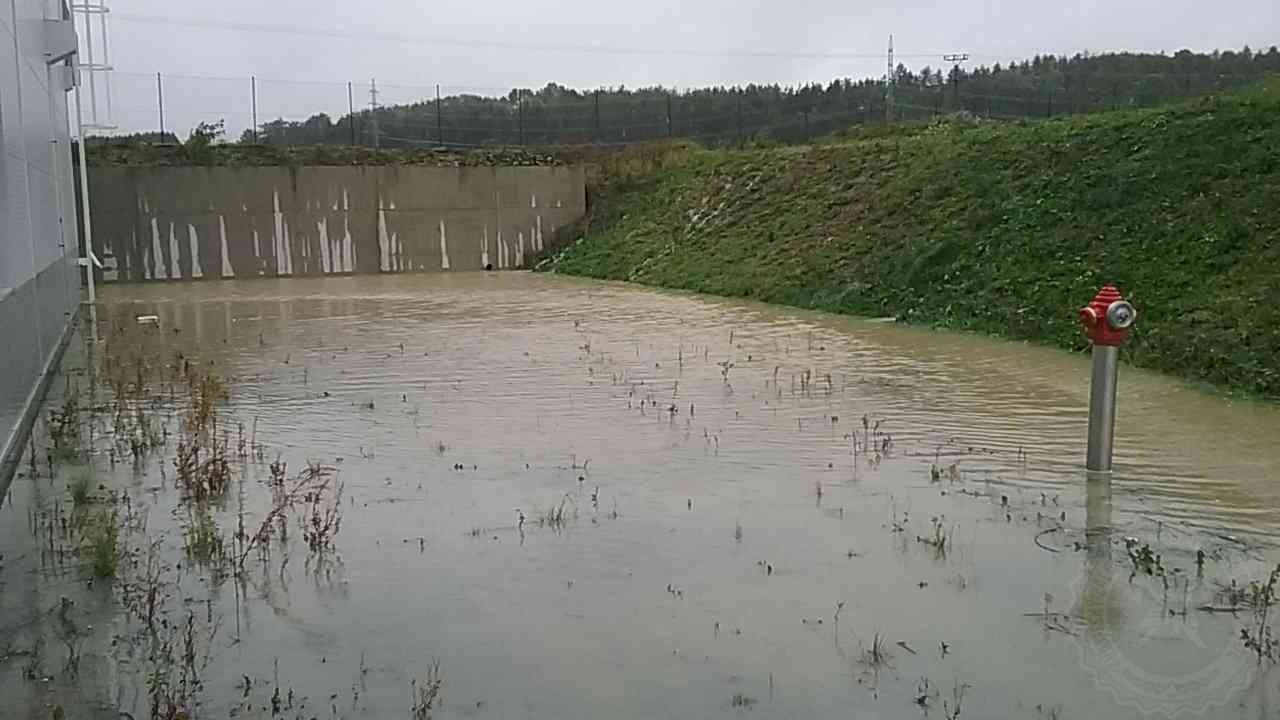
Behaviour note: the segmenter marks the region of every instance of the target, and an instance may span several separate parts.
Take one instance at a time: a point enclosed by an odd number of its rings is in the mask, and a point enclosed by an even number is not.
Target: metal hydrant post
[[[1119,348],[1126,341],[1137,316],[1136,309],[1123,298],[1115,286],[1109,284],[1104,286],[1090,303],[1079,311],[1079,316],[1086,334],[1093,345],[1093,356],[1090,397],[1087,459],[1086,469],[1095,472],[1110,472],[1112,467]]]

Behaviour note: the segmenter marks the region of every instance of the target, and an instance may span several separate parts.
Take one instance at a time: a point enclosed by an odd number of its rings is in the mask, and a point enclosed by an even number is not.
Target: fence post
[[[804,109],[803,113],[804,125],[804,134],[803,138],[805,142],[809,142],[810,136],[809,111]]]
[[[737,91],[736,118],[737,138],[739,149],[744,146],[742,108],[742,92],[740,88]]]
[[[672,98],[671,92],[667,90],[666,97],[666,113],[667,135],[668,138],[673,137],[673,127]]]
[[[600,91],[598,88],[594,93],[594,120],[593,139],[596,143],[600,141]]]
[[[441,106],[441,94],[440,85],[436,83],[436,108],[437,130],[437,145],[443,147],[444,145]]]
[[[162,75],[158,71],[156,74],[159,121],[159,126],[160,132],[159,141],[164,143],[165,128],[164,111],[163,94]]]
[[[252,125],[252,136],[254,143],[258,143],[260,139],[258,133],[257,103],[256,90],[256,76],[251,76],[251,91]]]

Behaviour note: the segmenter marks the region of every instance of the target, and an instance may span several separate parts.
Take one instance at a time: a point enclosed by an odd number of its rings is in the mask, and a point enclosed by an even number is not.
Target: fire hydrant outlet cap
[[[1127,330],[1133,326],[1136,320],[1137,313],[1132,304],[1123,300],[1111,303],[1107,310],[1106,316],[1108,324],[1113,330]]]

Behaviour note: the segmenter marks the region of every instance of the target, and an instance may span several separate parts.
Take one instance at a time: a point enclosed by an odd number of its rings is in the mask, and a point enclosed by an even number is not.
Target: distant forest
[[[960,111],[997,119],[1041,118],[1158,104],[1251,83],[1267,73],[1280,72],[1280,52],[1274,45],[1263,53],[1248,49],[1201,54],[1184,50],[1172,55],[1119,53],[1062,57],[1044,55],[1010,65],[921,67],[917,72],[900,63],[893,79],[891,108],[885,78],[854,80],[849,78],[794,87],[754,85],[673,91],[662,87],[576,90],[552,83],[538,90],[516,88],[503,97],[457,95],[376,109],[376,120],[368,108],[335,120],[323,112],[302,121],[273,120],[243,133],[240,142],[285,145],[374,145],[375,136],[382,147],[448,147],[457,149],[499,145],[544,145],[635,142],[673,137],[697,140],[709,144],[800,142],[857,125],[920,121]]]

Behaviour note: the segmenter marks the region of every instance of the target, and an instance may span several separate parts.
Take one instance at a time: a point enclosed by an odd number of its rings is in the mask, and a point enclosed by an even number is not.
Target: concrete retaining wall
[[[542,250],[555,232],[585,214],[585,179],[581,167],[386,167],[226,167],[90,168],[90,184],[95,244],[104,261],[103,281],[132,281],[382,272],[472,270],[528,267],[533,253]]]

